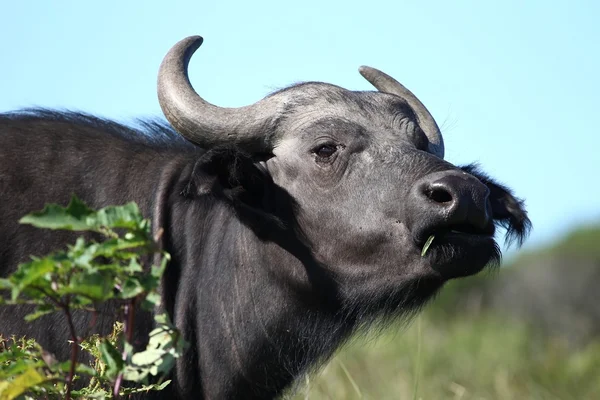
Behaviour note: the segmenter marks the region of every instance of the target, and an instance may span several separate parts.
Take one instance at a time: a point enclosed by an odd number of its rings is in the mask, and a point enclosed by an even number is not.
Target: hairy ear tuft
[[[476,177],[490,189],[490,200],[492,208],[494,223],[506,229],[505,243],[509,246],[515,242],[520,247],[531,231],[532,225],[526,211],[524,201],[514,196],[512,190],[490,178],[486,173],[482,172],[477,164],[470,164],[459,168]]]

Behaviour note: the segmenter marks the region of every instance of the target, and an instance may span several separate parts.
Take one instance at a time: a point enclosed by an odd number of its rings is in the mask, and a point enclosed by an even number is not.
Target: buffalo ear
[[[257,160],[250,155],[238,149],[229,147],[220,147],[206,151],[195,163],[189,180],[182,192],[185,197],[194,196],[212,195],[218,197],[224,197],[230,200],[242,200],[238,197],[244,192],[243,199],[249,202],[257,200],[249,198],[253,195],[261,196],[266,186],[271,180],[266,170],[257,165]]]
[[[493,215],[494,223],[506,229],[506,234],[505,241],[509,245],[516,241],[518,246],[521,246],[531,230],[532,225],[526,211],[524,201],[514,196],[511,190],[505,186],[497,182],[481,171],[476,164],[472,164],[461,167],[462,170],[476,177],[490,189],[490,201]]]
[[[263,162],[269,155],[251,155],[236,148],[226,147],[221,147],[206,151],[195,163],[190,179],[182,191],[182,195],[195,198],[210,196],[224,200],[232,205],[236,210],[241,218],[247,222],[258,223],[265,226],[265,219],[280,225],[282,223],[274,215],[274,197],[275,185]]]

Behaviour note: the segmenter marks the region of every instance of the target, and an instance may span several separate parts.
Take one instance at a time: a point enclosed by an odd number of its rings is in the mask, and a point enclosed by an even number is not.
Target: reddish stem
[[[70,365],[69,374],[67,378],[67,385],[65,397],[66,400],[71,400],[71,393],[75,372],[75,368],[77,363],[78,353],[78,339],[75,328],[73,322],[72,317],[69,306],[69,298],[67,298],[66,304],[63,304],[62,307],[65,313],[67,320],[71,337],[72,342],[71,347],[71,361]]]
[[[127,342],[131,344],[133,336],[133,330],[135,315],[136,297],[130,299],[129,304],[125,306],[124,331]],[[117,377],[113,391],[113,395],[114,399],[118,399],[120,387],[122,383],[123,377],[123,372],[120,372]],[[127,353],[124,348],[122,354],[122,358],[125,362],[127,358]]]
[[[70,296],[66,296],[65,301],[61,302],[53,297],[41,288],[33,287],[47,296],[56,306],[64,311],[67,321],[72,343],[71,346],[71,355],[69,373],[66,382],[66,389],[65,400],[70,400],[72,387],[78,355],[78,346],[79,342],[70,310]]]

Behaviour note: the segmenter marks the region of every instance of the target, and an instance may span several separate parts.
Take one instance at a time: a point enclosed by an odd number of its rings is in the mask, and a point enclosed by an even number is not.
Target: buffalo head
[[[193,90],[188,78],[187,65],[192,55],[202,42],[201,37],[190,37],[176,44],[166,56],[160,70],[158,85],[160,104],[168,120],[188,140],[208,149],[234,148],[247,155],[242,162],[239,156],[230,157],[225,163],[238,163],[237,176],[221,179],[221,185],[239,186],[237,192],[229,191],[231,197],[260,218],[280,221],[279,226],[293,227],[294,234],[301,239],[321,273],[334,283],[336,299],[347,307],[361,306],[361,310],[392,311],[420,305],[448,279],[477,273],[487,265],[498,264],[500,252],[495,239],[495,225],[506,227],[508,237],[522,241],[530,226],[523,204],[505,188],[471,166],[457,167],[444,160],[444,145],[439,128],[430,113],[412,93],[390,76],[370,67],[361,67],[360,72],[378,91],[351,91],[325,83],[303,83],[276,92],[252,105],[239,108],[222,108],[209,103]],[[279,273],[286,279],[298,279],[294,275],[282,265]],[[285,213],[281,204],[294,204]]]

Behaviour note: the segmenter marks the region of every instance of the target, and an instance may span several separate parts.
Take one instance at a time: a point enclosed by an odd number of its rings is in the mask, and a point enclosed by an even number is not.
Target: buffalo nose
[[[472,175],[459,171],[444,171],[430,174],[424,177],[414,184],[411,190],[407,204],[408,208],[407,213],[410,220],[409,227],[418,240],[422,240],[438,230],[453,230],[468,233],[493,234],[493,225],[490,217],[491,213],[489,201],[489,188]]]
[[[489,194],[489,189],[474,178],[469,178],[468,175],[463,176],[457,175],[447,175],[425,181],[420,188],[420,193],[431,208],[431,212],[440,214],[447,224],[466,224],[471,225],[476,228],[483,229],[488,224],[487,205],[487,201]]]

